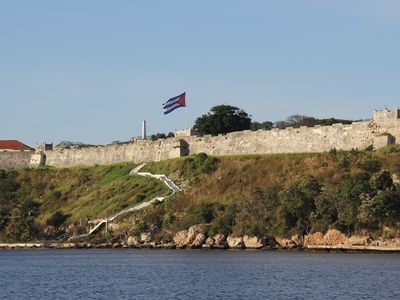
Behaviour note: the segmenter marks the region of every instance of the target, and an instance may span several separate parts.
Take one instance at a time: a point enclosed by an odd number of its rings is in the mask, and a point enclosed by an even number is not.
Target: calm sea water
[[[364,254],[312,253],[296,251],[196,251],[174,250],[119,250],[46,250],[0,251],[0,298],[9,299],[216,299],[396,299],[400,299],[400,254]]]

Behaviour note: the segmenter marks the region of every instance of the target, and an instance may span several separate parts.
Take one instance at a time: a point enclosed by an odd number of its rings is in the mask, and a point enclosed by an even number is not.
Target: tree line
[[[196,119],[193,128],[201,134],[212,134],[210,135],[225,134],[231,132],[247,130],[253,130],[253,131],[261,129],[265,130],[269,130],[273,128],[279,128],[281,129],[289,127],[311,126],[320,125],[330,125],[337,123],[349,124],[353,122],[352,120],[329,118],[320,119],[309,116],[296,114],[288,117],[287,119],[275,122],[267,121],[260,122],[252,120],[250,115],[243,110],[237,107],[229,105],[219,105],[212,107],[208,113],[201,116]]]

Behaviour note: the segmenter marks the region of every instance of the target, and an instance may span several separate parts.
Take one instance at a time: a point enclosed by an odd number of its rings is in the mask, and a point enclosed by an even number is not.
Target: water
[[[174,250],[119,250],[26,250],[0,251],[0,298],[9,299],[398,299],[400,299],[400,254],[354,254],[332,253],[312,253],[296,251],[196,251]]]

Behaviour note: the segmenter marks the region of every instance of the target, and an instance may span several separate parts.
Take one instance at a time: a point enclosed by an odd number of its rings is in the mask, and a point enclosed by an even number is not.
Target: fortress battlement
[[[192,131],[181,131],[178,136],[153,141],[140,139],[125,143],[119,143],[103,145],[81,145],[62,148],[58,147],[53,147],[48,144],[37,148],[36,152],[22,153],[18,152],[0,152],[0,168],[23,167],[35,166],[44,164],[58,167],[87,166],[100,165],[123,162],[132,162],[137,163],[157,161],[172,158],[180,157],[203,152],[212,155],[257,154],[282,153],[320,152],[328,151],[334,148],[340,150],[363,149],[371,145],[377,148],[390,144],[399,143],[400,139],[400,109],[386,109],[374,110],[373,120],[359,121],[348,124],[337,123],[330,126],[317,125],[313,127],[302,126],[297,128],[290,127],[283,129],[274,128],[270,130],[260,130],[252,131],[248,130],[223,134],[216,136],[206,135],[202,136],[192,135]]]

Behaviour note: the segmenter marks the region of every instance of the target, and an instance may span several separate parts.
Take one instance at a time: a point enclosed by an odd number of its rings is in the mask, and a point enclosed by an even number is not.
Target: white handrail
[[[160,180],[172,191],[169,195],[165,196],[159,196],[145,202],[143,202],[130,208],[122,210],[113,216],[109,218],[100,220],[88,233],[80,235],[79,237],[84,237],[92,234],[96,232],[104,225],[115,220],[117,218],[127,213],[143,209],[158,201],[161,202],[168,198],[172,196],[176,193],[182,190],[171,180],[167,176],[162,174],[158,174],[154,175],[149,172],[139,172],[139,170],[143,168],[146,164],[144,163],[131,170],[129,174],[132,176],[136,175],[139,176],[150,177],[155,178]]]

